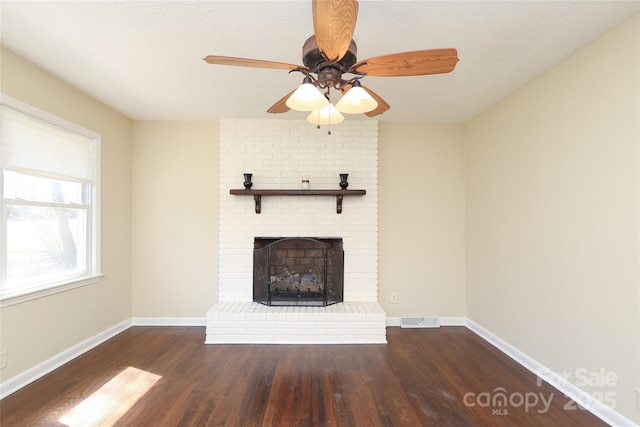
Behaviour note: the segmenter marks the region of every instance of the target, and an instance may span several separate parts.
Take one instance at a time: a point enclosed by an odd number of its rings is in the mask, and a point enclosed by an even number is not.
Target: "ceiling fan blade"
[[[364,113],[367,117],[373,117],[381,114],[385,112],[390,109],[390,105],[383,99],[377,94],[367,87],[361,84],[361,87],[370,95],[377,101],[378,105],[374,110]],[[350,84],[345,84],[341,89],[341,93],[344,95],[353,86]]]
[[[299,65],[272,61],[261,60],[221,56],[209,55],[202,59],[210,64],[225,65],[272,69],[295,70],[309,70],[307,67]]]
[[[364,113],[367,117],[373,117],[381,114],[385,112],[390,109],[390,105],[383,99],[369,88],[362,85],[361,87],[378,102],[378,106],[374,110]]]
[[[340,60],[344,56],[348,49],[352,39],[356,23],[358,8],[358,2],[355,0],[313,0],[312,4],[312,8],[315,37],[316,42],[319,49],[324,55],[329,62],[335,62]]]
[[[455,48],[446,48],[444,49],[439,49],[415,51],[392,54],[371,58],[358,62],[351,67],[350,72],[364,73],[368,76],[388,77],[391,76],[412,76],[447,73],[453,71],[459,59]]]
[[[288,112],[290,109],[286,104],[286,100],[291,96],[296,89],[295,89],[289,93],[279,100],[268,109],[266,112],[275,114]]]

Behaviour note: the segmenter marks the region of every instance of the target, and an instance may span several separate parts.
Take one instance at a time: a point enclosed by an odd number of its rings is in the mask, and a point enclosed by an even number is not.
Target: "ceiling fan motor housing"
[[[323,68],[330,67],[335,67],[342,73],[349,69],[357,60],[357,48],[355,43],[352,39],[348,49],[345,54],[339,61],[332,63],[327,60],[321,52],[318,47],[314,36],[310,36],[305,42],[303,46],[302,53],[303,64],[315,73],[319,73]]]

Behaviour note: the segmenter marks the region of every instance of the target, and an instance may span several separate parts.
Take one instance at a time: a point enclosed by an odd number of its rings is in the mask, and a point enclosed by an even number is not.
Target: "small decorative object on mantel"
[[[301,181],[301,189],[306,190],[308,190],[310,187],[310,182],[308,178],[304,177],[303,177]]]
[[[246,190],[250,190],[252,186],[252,173],[244,173],[244,183],[243,183]]]
[[[348,181],[347,183],[348,175],[347,173],[341,173],[340,176],[340,186],[342,190],[346,190],[348,186]]]

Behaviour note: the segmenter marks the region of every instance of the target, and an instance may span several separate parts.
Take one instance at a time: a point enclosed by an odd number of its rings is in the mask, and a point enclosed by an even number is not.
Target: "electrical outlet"
[[[0,369],[5,368],[7,365],[7,350],[0,352]]]
[[[638,388],[635,390],[636,394],[636,404],[637,410],[639,410],[640,412],[640,388]]]
[[[396,292],[392,292],[390,298],[390,302],[393,304],[397,304],[398,302],[398,294]]]

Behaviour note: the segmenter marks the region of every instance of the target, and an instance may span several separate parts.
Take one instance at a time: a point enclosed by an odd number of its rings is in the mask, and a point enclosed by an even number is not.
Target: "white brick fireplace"
[[[220,126],[220,147],[219,302],[207,312],[207,343],[385,343],[386,314],[377,302],[377,262],[378,246],[377,223],[377,122],[370,120],[348,120],[333,128],[329,136],[326,127],[319,129],[303,120],[222,120]],[[253,237],[342,237],[345,254],[344,279],[344,302],[328,307],[268,307],[252,302]],[[336,214],[336,198],[323,196],[263,196],[261,213],[256,215],[254,197],[230,195],[229,189],[243,189],[243,173],[253,173],[253,189],[300,189],[302,178],[310,180],[310,189],[339,189],[340,173],[348,173],[349,189],[365,189],[367,195],[344,197],[342,213]]]

